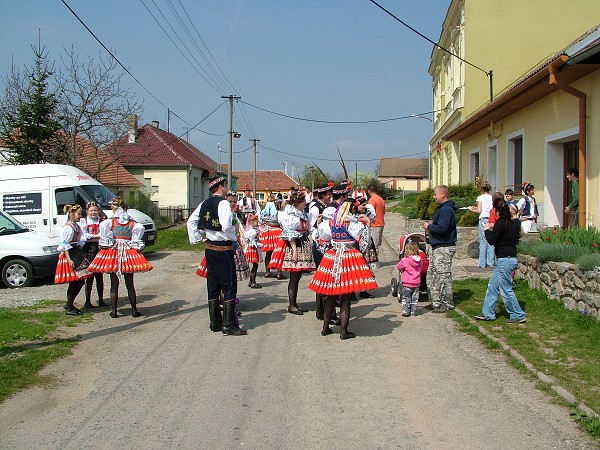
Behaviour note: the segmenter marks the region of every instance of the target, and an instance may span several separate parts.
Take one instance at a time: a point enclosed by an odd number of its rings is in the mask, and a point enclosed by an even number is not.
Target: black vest
[[[222,231],[222,226],[219,221],[218,212],[218,204],[226,199],[220,196],[213,196],[204,201],[201,206],[199,216],[198,229],[206,229],[216,231]]]

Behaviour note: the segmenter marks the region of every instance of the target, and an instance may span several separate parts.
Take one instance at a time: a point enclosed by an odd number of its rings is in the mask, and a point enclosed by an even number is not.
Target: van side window
[[[64,206],[67,204],[75,204],[75,198],[73,188],[63,188],[61,189],[56,189],[55,194],[57,211],[57,214],[64,214]]]

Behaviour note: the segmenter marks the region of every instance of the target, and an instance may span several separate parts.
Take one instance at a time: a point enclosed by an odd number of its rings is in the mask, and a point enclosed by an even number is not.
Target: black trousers
[[[207,269],[207,282],[208,300],[213,299],[220,298],[220,294],[223,293],[223,300],[237,299],[237,282],[234,257],[234,250],[217,251],[206,248],[205,252]]]

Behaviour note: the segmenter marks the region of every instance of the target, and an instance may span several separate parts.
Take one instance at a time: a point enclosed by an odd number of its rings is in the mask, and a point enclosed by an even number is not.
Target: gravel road
[[[240,338],[209,331],[205,283],[193,273],[202,255],[191,252],[161,253],[149,256],[155,270],[135,277],[141,318],[132,318],[126,298],[121,299],[121,318],[110,319],[107,308],[93,309],[94,320],[75,329],[82,339],[73,354],[43,369],[44,383],[16,394],[0,406],[0,448],[82,449],[143,448],[352,448],[571,449],[598,448],[598,444],[579,429],[564,407],[557,406],[525,376],[507,364],[504,356],[487,350],[474,338],[459,332],[453,320],[424,310],[415,318],[401,318],[399,303],[389,295],[389,278],[396,275],[397,249],[385,244],[381,251],[382,267],[375,272],[381,287],[376,292],[378,297],[353,304],[350,328],[358,338],[341,342],[337,334],[320,337],[320,323],[314,317],[313,293],[307,289],[309,276],[302,277],[299,302],[313,311],[302,316],[287,314],[287,282],[258,278],[264,289],[251,290],[244,283],[240,289],[242,324],[250,333]],[[35,287],[19,290],[0,289],[0,305],[31,302],[40,299],[64,299],[66,287],[39,283]],[[386,224],[386,233],[397,243],[398,228]]]

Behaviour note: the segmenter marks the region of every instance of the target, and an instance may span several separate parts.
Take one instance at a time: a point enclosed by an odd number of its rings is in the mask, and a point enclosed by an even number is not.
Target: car
[[[9,288],[18,288],[31,286],[36,277],[54,276],[60,252],[56,249],[60,243],[60,236],[29,230],[9,214],[0,209],[0,264],[2,281]]]

